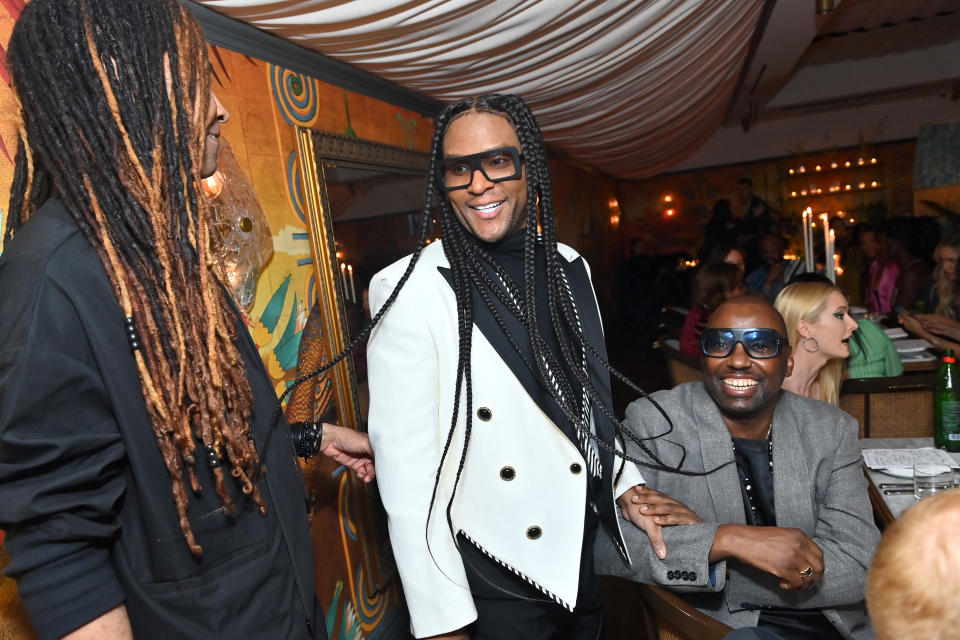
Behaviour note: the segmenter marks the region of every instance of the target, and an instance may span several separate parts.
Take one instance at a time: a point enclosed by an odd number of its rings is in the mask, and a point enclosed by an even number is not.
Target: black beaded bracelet
[[[318,454],[320,450],[322,438],[323,427],[321,422],[298,422],[290,424],[291,434],[297,455],[303,458],[308,459]]]

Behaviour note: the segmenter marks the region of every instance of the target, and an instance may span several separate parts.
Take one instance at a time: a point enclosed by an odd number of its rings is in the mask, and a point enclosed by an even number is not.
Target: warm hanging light
[[[673,202],[673,196],[669,194],[664,196],[664,202],[670,203]]]

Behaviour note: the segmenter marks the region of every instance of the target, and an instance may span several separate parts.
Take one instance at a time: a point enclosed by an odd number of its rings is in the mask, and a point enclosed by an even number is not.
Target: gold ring
[[[800,576],[802,581],[808,578],[812,575],[814,571],[811,565],[809,565],[804,569],[799,571]]]

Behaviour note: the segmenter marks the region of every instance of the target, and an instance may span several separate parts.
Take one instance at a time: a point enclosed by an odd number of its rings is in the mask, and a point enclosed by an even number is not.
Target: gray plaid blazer
[[[651,394],[673,420],[673,433],[646,443],[666,464],[678,465],[685,450],[684,470],[695,471],[719,469],[705,476],[686,476],[643,468],[648,485],[687,504],[702,517],[703,523],[663,528],[668,557],[661,560],[654,554],[644,531],[624,521],[622,528],[633,562],[626,563],[604,534],[597,537],[596,570],[601,573],[666,587],[681,594],[691,605],[735,628],[755,625],[764,606],[821,610],[844,637],[859,640],[874,637],[864,606],[864,589],[867,570],[880,535],[874,524],[857,438],[858,424],[851,416],[831,405],[783,391],[776,407],[772,429],[775,508],[778,526],[801,529],[824,550],[824,577],[815,589],[796,594],[781,590],[776,577],[735,561],[708,562],[708,557],[719,523],[745,523],[744,508],[730,436],[717,407],[699,381]],[[626,411],[626,424],[641,437],[665,432],[668,424],[650,402],[642,399],[633,402]],[[644,460],[636,444],[628,443],[628,452]]]

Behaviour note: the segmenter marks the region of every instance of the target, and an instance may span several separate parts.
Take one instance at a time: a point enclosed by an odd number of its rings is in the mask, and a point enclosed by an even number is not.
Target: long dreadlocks
[[[241,358],[233,342],[236,334],[235,319],[210,250],[209,203],[197,187],[206,131],[205,117],[211,97],[209,64],[202,32],[191,16],[174,0],[34,0],[27,5],[12,34],[7,59],[23,115],[5,240],[9,240],[51,193],[60,198],[101,259],[127,321],[142,337],[134,353],[151,423],[172,483],[172,493],[184,537],[194,555],[201,554],[187,517],[188,485],[196,492],[202,487],[196,469],[197,441],[210,461],[216,491],[227,512],[233,508],[222,464],[265,514],[266,506],[251,478],[259,461],[249,430],[252,395]]]
[[[516,352],[574,426],[587,456],[590,448],[589,442],[641,465],[676,472],[677,468],[667,466],[642,442],[659,435],[640,437],[627,430],[604,400],[588,373],[586,359],[589,354],[641,395],[645,393],[611,366],[584,336],[575,303],[562,265],[566,262],[558,250],[551,181],[547,153],[538,125],[526,104],[517,96],[496,94],[462,100],[448,106],[438,118],[431,156],[431,170],[442,160],[443,139],[449,125],[461,116],[474,112],[488,113],[505,118],[514,128],[521,145],[527,177],[527,196],[522,288],[461,223],[446,197],[438,197],[439,217],[443,238],[443,249],[450,266],[458,313],[459,358],[455,383],[455,405],[430,504],[432,512],[443,467],[461,414],[465,416],[464,437],[453,490],[446,506],[447,521],[452,530],[451,512],[457,485],[464,467],[472,430],[472,384],[470,362],[473,319],[473,296],[478,295]],[[650,458],[645,461],[627,455],[591,432],[588,407],[595,407],[615,425],[618,439],[629,438]],[[555,354],[548,346],[538,325],[536,281],[545,286],[549,317],[561,353]],[[532,362],[518,345],[517,337],[511,337],[490,293],[524,326],[532,353]],[[537,242],[543,245],[546,273],[534,273]],[[458,406],[462,393],[466,407],[461,413]]]
[[[681,470],[686,455],[682,453],[677,467],[666,466],[643,442],[661,437],[673,430],[672,422],[660,406],[628,378],[611,366],[583,336],[574,302],[561,266],[563,259],[557,248],[557,237],[547,151],[534,116],[522,99],[511,94],[494,94],[452,102],[437,116],[430,157],[429,170],[417,246],[397,285],[372,320],[341,353],[319,369],[296,379],[282,395],[271,418],[271,430],[277,423],[284,398],[299,385],[329,370],[365,341],[402,290],[428,241],[429,222],[434,216],[434,207],[438,207],[445,255],[450,263],[458,314],[459,357],[455,385],[453,416],[437,473],[430,509],[432,511],[440,476],[461,413],[465,416],[465,441],[458,467],[457,482],[463,467],[472,428],[472,383],[470,367],[474,295],[479,295],[514,348],[581,435],[620,458],[643,466],[674,473],[696,475],[700,473]],[[434,179],[442,159],[442,144],[448,127],[456,118],[471,112],[486,112],[506,118],[513,126],[521,143],[527,175],[527,198],[524,252],[524,291],[462,225]],[[629,430],[601,397],[582,363],[587,352],[612,374],[655,405],[669,424],[665,432],[640,437]],[[546,255],[546,273],[539,276],[547,286],[550,321],[561,349],[562,367],[546,344],[537,325],[534,258],[539,228]],[[589,420],[572,389],[582,387],[588,401],[615,425],[618,440],[631,439],[650,459],[641,460],[596,437],[590,430]],[[532,363],[508,331],[490,296],[490,291],[524,326],[533,349]],[[507,288],[495,285],[484,265],[488,265]],[[455,486],[446,510],[449,523]],[[461,412],[459,402],[462,394],[467,407]]]

